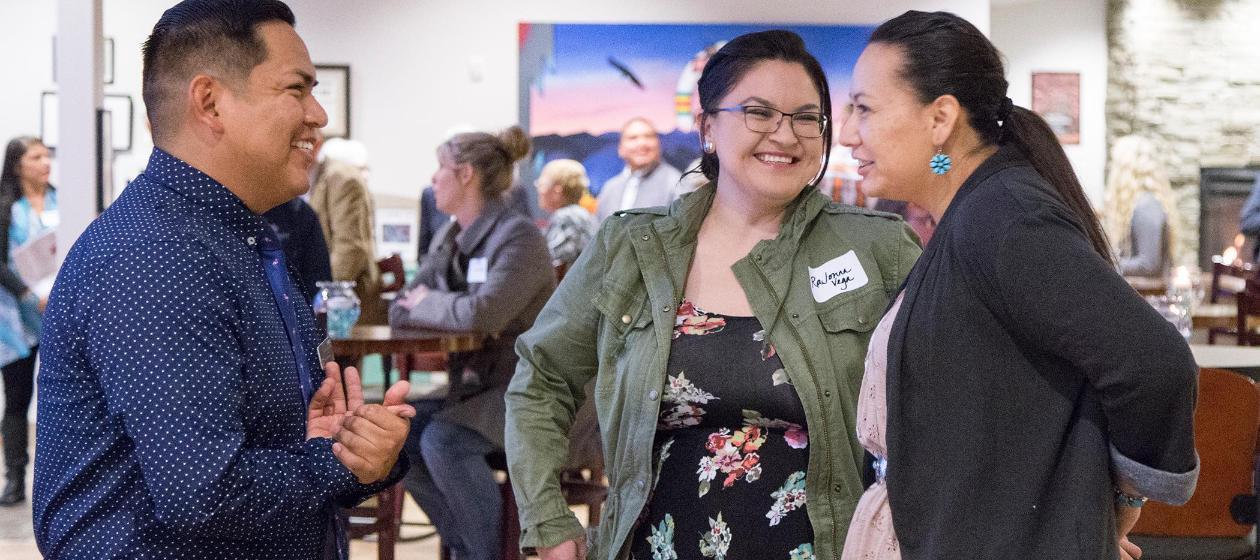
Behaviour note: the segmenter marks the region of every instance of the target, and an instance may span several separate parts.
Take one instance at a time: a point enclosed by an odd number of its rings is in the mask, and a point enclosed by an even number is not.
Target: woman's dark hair
[[[1054,186],[1060,197],[1082,223],[1095,250],[1109,262],[1113,262],[1112,254],[1100,223],[1089,203],[1063,149],[1049,125],[1038,115],[1025,108],[1013,106],[1007,97],[1007,84],[1000,52],[976,27],[959,16],[945,12],[909,11],[880,25],[872,34],[869,42],[898,47],[906,59],[900,75],[916,92],[921,103],[929,103],[944,95],[953,95],[965,110],[970,125],[986,145],[1014,145],[1023,152],[1038,173]]]
[[[460,133],[438,147],[439,154],[447,154],[454,163],[470,165],[481,177],[481,193],[486,200],[500,197],[511,186],[513,177],[513,164],[527,156],[531,148],[530,137],[518,126],[512,126],[495,135],[483,132]]]
[[[816,58],[806,50],[804,42],[799,35],[787,30],[770,30],[741,35],[727,43],[709,58],[698,82],[698,92],[703,118],[707,118],[718,109],[722,99],[738,84],[752,67],[764,61],[775,60],[801,64],[807,72],[820,96],[821,111],[828,121],[822,136],[823,148],[822,170],[827,167],[831,146],[831,98],[826,76]],[[716,153],[703,153],[698,168],[687,173],[701,172],[710,181],[716,182],[719,174],[719,161]]]
[[[33,145],[44,145],[41,139],[31,136],[19,136],[9,141],[5,150],[3,169],[0,173],[0,200],[16,201],[21,198],[23,194],[19,169],[22,159]]]

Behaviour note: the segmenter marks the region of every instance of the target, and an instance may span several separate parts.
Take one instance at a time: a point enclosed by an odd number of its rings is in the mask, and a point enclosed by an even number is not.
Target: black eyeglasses
[[[731,107],[717,108],[712,112],[743,112],[745,124],[750,131],[761,133],[773,133],[778,130],[784,117],[790,118],[792,130],[799,138],[817,138],[822,136],[825,130],[828,118],[820,112],[812,111],[803,111],[792,113],[785,112],[769,107],[753,105],[739,105]]]

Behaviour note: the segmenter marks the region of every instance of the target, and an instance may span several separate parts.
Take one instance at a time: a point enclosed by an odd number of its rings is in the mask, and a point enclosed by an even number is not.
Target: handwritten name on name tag
[[[810,284],[812,294],[816,302],[822,303],[840,294],[861,288],[869,282],[867,274],[861,265],[855,252],[852,250],[815,268],[809,266]]]

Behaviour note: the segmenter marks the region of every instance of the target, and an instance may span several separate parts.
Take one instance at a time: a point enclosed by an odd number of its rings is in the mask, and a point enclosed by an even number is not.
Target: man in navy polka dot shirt
[[[144,96],[156,146],[146,169],[73,246],[56,282],[47,311],[42,349],[34,501],[35,533],[41,552],[51,558],[204,558],[293,559],[346,558],[345,539],[335,520],[337,507],[354,504],[399,480],[408,465],[398,456],[414,411],[404,403],[406,382],[390,387],[383,405],[363,405],[357,371],[326,367],[318,349],[322,335],[288,273],[278,241],[259,214],[304,192],[326,114],[311,94],[315,71],[288,7],[276,0],[185,0],[162,15],[144,49]]]

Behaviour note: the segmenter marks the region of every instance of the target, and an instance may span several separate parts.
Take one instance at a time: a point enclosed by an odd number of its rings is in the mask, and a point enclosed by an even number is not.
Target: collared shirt
[[[73,246],[60,273],[47,309],[41,359],[34,500],[35,537],[44,556],[60,558],[142,557],[159,558],[320,558],[332,528],[335,508],[365,498],[383,485],[363,486],[333,455],[329,438],[305,439],[306,402],[281,311],[265,275],[258,240],[270,231],[265,222],[222,185],[185,163],[155,148],[147,168]],[[315,350],[320,339],[309,306],[292,306],[314,386],[323,380]],[[284,288],[293,302],[301,300],[290,283]]]
[[[679,183],[682,173],[662,160],[653,167],[635,172],[627,166],[617,175],[605,182],[598,194],[597,218],[601,223],[615,212],[626,209],[651,207],[668,205],[679,196]]]

